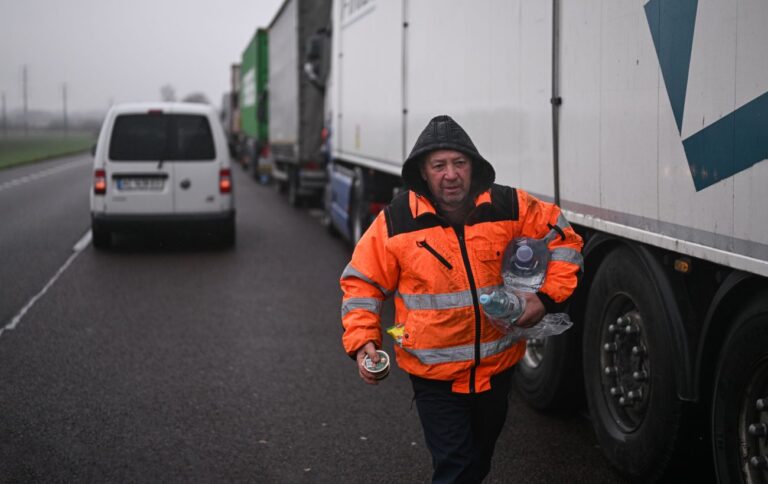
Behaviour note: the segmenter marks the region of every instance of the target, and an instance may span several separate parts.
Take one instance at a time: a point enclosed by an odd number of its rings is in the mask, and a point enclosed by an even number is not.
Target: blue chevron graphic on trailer
[[[768,92],[760,96],[682,141],[696,191],[699,191],[728,178],[768,158]],[[692,50],[698,0],[650,0],[645,6],[646,15],[677,127],[681,133]]]

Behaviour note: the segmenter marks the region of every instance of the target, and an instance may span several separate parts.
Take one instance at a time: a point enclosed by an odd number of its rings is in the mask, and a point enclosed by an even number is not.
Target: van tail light
[[[318,170],[322,168],[321,164],[316,161],[309,161],[304,164],[306,169],[313,170]]]
[[[105,170],[101,169],[97,169],[94,173],[94,181],[93,185],[94,189],[94,194],[98,195],[102,195],[106,194],[107,183],[106,174]]]
[[[220,172],[219,183],[219,187],[220,193],[231,193],[232,188],[231,173],[229,169],[221,169]]]
[[[260,153],[260,157],[265,159],[269,157],[270,152],[270,148],[268,144],[265,144],[262,148]]]

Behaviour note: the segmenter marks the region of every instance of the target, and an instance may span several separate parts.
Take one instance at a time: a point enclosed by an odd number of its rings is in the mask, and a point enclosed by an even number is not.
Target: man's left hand
[[[546,309],[541,301],[535,293],[521,292],[516,295],[525,299],[525,310],[518,320],[517,320],[514,325],[524,328],[529,328],[539,323],[546,314]]]

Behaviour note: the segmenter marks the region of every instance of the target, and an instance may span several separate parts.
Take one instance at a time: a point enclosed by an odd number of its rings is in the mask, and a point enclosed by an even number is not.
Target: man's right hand
[[[523,328],[529,328],[534,326],[539,323],[546,314],[546,310],[543,304],[539,298],[535,293],[525,292],[521,292],[517,295],[524,298],[526,302],[524,311],[520,318],[515,322],[516,326]]]
[[[380,357],[373,342],[369,341],[357,351],[356,356],[360,377],[368,384],[376,385],[380,382],[369,371],[365,369],[363,362],[367,354],[374,363],[378,363]]]

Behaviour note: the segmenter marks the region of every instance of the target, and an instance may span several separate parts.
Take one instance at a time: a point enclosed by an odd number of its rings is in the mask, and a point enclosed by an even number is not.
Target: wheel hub
[[[639,312],[633,309],[622,314],[612,323],[603,328],[603,344],[601,350],[601,362],[603,370],[603,391],[607,405],[614,419],[625,432],[635,431],[644,420],[647,411],[650,388],[650,367],[643,320]]]
[[[539,338],[534,338],[527,341],[526,351],[524,357],[524,363],[531,368],[538,368],[544,358],[545,339]]]
[[[763,483],[768,482],[768,361],[763,360],[754,372],[745,390],[743,402],[739,417],[739,431],[740,449],[742,449],[743,470],[746,475],[746,482],[757,483]]]

